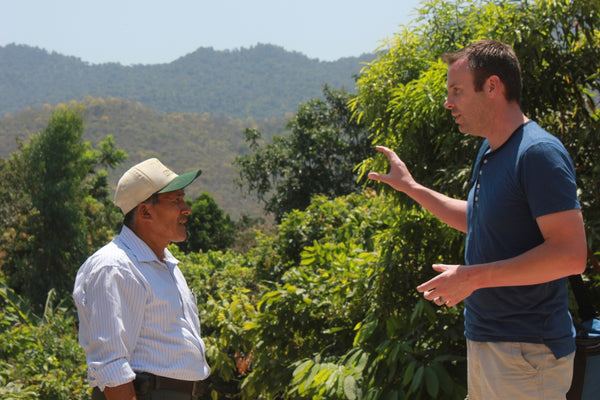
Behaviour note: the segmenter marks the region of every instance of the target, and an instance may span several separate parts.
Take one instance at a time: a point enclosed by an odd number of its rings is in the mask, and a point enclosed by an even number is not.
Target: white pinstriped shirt
[[[209,376],[210,370],[205,357],[205,345],[200,336],[200,326],[196,301],[177,265],[178,261],[165,249],[165,263],[161,262],[147,245],[128,228],[124,226],[119,236],[95,253],[80,267],[75,282],[73,294],[79,317],[79,342],[85,351],[88,368],[88,378],[90,386],[98,386],[102,391],[107,386],[112,387],[131,382],[135,376],[134,371],[152,373],[160,376],[191,381],[202,380]]]

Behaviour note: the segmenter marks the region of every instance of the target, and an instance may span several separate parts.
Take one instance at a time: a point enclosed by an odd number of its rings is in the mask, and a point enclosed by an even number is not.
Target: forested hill
[[[222,209],[236,220],[241,214],[259,216],[262,208],[253,197],[245,198],[235,182],[238,175],[233,165],[234,157],[249,152],[243,133],[246,127],[258,129],[266,139],[284,133],[286,120],[282,118],[265,119],[255,122],[251,118],[245,120],[191,113],[157,113],[152,109],[137,102],[113,98],[103,99],[87,96],[82,102],[70,101],[68,105],[81,106],[85,123],[83,138],[95,148],[108,134],[113,135],[117,147],[126,151],[130,157],[114,170],[109,171],[109,185],[113,191],[119,177],[127,168],[149,157],[157,157],[176,172],[182,173],[198,167],[203,171],[196,184],[190,186],[187,193],[192,200],[205,191],[212,195]],[[0,158],[6,158],[13,152],[17,151],[17,137],[27,142],[30,136],[38,133],[46,127],[54,107],[47,106],[40,108],[31,108],[15,114],[0,117]]]
[[[159,112],[186,112],[238,118],[251,117],[255,119],[278,117],[295,112],[299,104],[322,95],[322,85],[326,84],[335,89],[344,88],[350,92],[354,91],[354,77],[366,63],[374,58],[374,54],[345,58],[332,62],[325,62],[309,58],[297,52],[289,52],[278,46],[263,44],[231,51],[217,51],[211,48],[201,48],[170,63],[166,64],[123,66],[117,63],[89,64],[75,57],[62,55],[27,46],[11,44],[0,48],[0,116],[17,113],[28,107],[39,108],[45,104],[54,105],[74,100],[79,101],[88,96],[99,98],[120,98],[138,102]]]

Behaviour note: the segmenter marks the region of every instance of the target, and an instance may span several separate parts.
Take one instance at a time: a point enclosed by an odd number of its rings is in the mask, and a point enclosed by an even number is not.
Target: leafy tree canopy
[[[224,250],[231,246],[234,240],[235,228],[234,223],[230,220],[229,216],[223,212],[210,194],[204,192],[194,200],[185,199],[191,209],[191,215],[189,216],[186,224],[188,235],[185,241],[177,245],[185,253],[214,250]]]
[[[331,198],[359,191],[353,170],[355,165],[372,153],[367,130],[364,125],[354,120],[347,101],[353,96],[343,90],[337,91],[325,86],[323,90],[325,100],[313,99],[309,103],[301,104],[296,114],[288,124],[289,135],[273,137],[272,143],[260,144],[261,133],[254,129],[246,129],[246,138],[252,153],[235,158],[240,174],[240,186],[246,186],[248,192],[255,194],[264,205],[265,211],[273,213],[279,221],[285,213],[295,209],[303,210],[309,205],[313,196],[318,194],[327,196]]]
[[[523,109],[526,114],[563,141],[575,162],[578,176],[578,184],[590,245],[596,247],[600,236],[600,169],[596,166],[600,149],[600,111],[598,94],[600,90],[600,2],[580,0],[566,1],[537,0],[533,1],[433,0],[422,3],[418,24],[400,32],[389,41],[387,50],[363,70],[358,82],[358,93],[352,104],[366,125],[371,129],[373,143],[393,148],[408,166],[417,180],[453,196],[465,198],[468,173],[480,139],[459,133],[448,112],[443,106],[446,94],[445,81],[447,66],[439,59],[442,53],[454,51],[479,39],[498,39],[513,46],[521,62],[524,84]],[[384,170],[387,160],[380,156],[366,159],[359,168],[361,176],[372,170]]]
[[[107,241],[116,225],[118,213],[108,197],[107,173],[97,167],[114,167],[126,157],[124,151],[115,149],[114,140],[110,136],[100,143],[100,150],[92,150],[89,143],[81,141],[84,124],[80,109],[62,108],[53,113],[46,128],[27,143],[0,164],[0,197],[4,200],[0,208],[3,235],[1,241],[4,256],[1,260],[2,272],[7,278],[11,287],[30,300],[37,307],[41,307],[49,290],[54,287],[61,296],[70,293],[75,272],[92,250]]]

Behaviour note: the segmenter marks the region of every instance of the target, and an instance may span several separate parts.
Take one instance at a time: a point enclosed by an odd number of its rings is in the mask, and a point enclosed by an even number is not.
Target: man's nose
[[[451,110],[453,108],[453,104],[448,96],[445,101],[444,103],[444,107],[449,110]]]

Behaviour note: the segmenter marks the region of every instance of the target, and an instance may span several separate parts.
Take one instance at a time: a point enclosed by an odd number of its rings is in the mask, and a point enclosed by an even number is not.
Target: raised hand
[[[382,182],[387,184],[399,191],[406,192],[416,183],[403,161],[398,156],[395,152],[388,148],[383,146],[376,146],[376,149],[386,155],[390,163],[390,171],[386,174],[380,174],[375,172],[371,172],[368,174],[368,178],[374,180]]]

